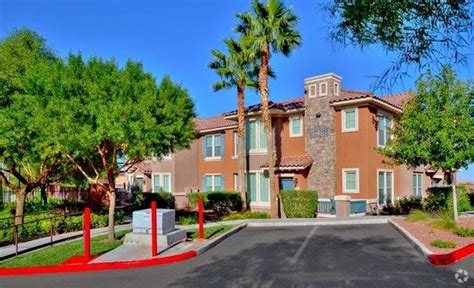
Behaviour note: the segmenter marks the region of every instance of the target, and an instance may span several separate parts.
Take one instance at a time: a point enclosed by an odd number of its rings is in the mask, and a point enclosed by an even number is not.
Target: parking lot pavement
[[[246,228],[223,242],[205,254],[184,262],[140,269],[72,274],[6,278],[0,278],[0,287],[162,287],[385,287],[474,287],[474,273],[469,281],[459,286],[455,278],[455,267],[436,267],[425,261],[400,234],[387,224],[377,225],[281,227],[261,228]],[[472,270],[472,261],[469,259],[457,264],[465,270]]]

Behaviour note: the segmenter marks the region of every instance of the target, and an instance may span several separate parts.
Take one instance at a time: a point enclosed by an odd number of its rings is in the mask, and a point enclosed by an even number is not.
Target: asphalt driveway
[[[246,228],[223,242],[205,254],[184,262],[140,269],[56,275],[0,278],[0,287],[185,287],[385,287],[474,287],[474,262],[471,258],[448,268],[433,266],[425,261],[400,234],[387,224],[382,225],[334,226],[278,227],[266,228]],[[466,269],[472,277],[467,283],[460,285],[455,281],[453,270]]]

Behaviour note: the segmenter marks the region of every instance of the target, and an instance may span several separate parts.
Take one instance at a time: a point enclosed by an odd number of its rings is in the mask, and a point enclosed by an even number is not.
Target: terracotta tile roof
[[[403,107],[403,103],[412,96],[412,93],[408,92],[406,92],[395,94],[383,96],[376,96],[369,92],[365,92],[365,94],[361,93],[351,93],[344,95],[344,93],[342,93],[342,97],[335,100],[330,101],[330,103],[336,103],[344,101],[360,99],[369,98],[377,99],[393,106],[397,108],[402,109]],[[362,92],[364,91],[359,91]]]
[[[398,107],[403,107],[405,102],[414,95],[412,92],[402,92],[404,93],[400,93],[389,95],[381,96],[380,98],[385,100],[393,105],[394,105]]]
[[[312,165],[313,161],[313,160],[311,156],[303,155],[300,156],[291,156],[283,157],[279,160],[276,161],[275,166],[278,170],[278,168],[282,169],[289,169],[293,168],[297,169],[301,169],[303,170]],[[267,163],[261,166],[261,168],[269,167],[268,166],[268,161]]]
[[[151,173],[152,171],[152,166],[150,162],[148,161],[144,161],[139,163],[138,163],[133,166],[132,171],[133,172],[138,170],[139,171],[145,174]]]
[[[214,117],[204,119],[202,118],[195,118],[196,130],[199,132],[207,130],[208,130],[231,127],[237,125],[237,122],[231,120],[225,119],[223,115],[219,115]]]

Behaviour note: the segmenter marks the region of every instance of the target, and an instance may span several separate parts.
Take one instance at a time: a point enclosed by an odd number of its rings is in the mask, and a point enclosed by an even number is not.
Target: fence
[[[335,215],[336,213],[335,200],[329,199],[320,199],[318,202],[318,214],[324,214]]]
[[[350,204],[350,213],[353,214],[365,213],[367,210],[367,205],[366,200],[352,200]]]

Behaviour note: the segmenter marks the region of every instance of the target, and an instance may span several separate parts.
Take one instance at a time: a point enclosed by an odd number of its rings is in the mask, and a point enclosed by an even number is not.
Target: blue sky
[[[153,74],[159,80],[165,73],[188,89],[196,104],[196,111],[200,117],[207,117],[234,109],[236,105],[235,92],[231,90],[217,93],[212,92],[211,86],[217,79],[213,71],[207,68],[211,49],[223,49],[222,39],[232,35],[236,23],[235,14],[249,9],[249,1],[231,0],[200,0],[136,1],[103,0],[99,1],[87,0],[0,0],[0,39],[16,28],[28,27],[40,33],[54,50],[62,56],[66,56],[70,52],[80,52],[87,57],[92,55],[107,58],[115,58],[120,64],[130,59],[143,62],[145,69]],[[270,83],[270,93],[273,101],[303,96],[303,78],[330,72],[341,75],[343,88],[369,90],[374,81],[374,77],[388,66],[393,57],[377,47],[362,50],[356,47],[340,47],[329,40],[329,26],[326,15],[318,1],[294,1],[286,0],[287,4],[291,5],[300,19],[298,27],[303,39],[303,45],[288,58],[274,54],[271,64],[278,78]],[[455,67],[461,79],[474,79],[474,56],[469,56],[467,65]],[[410,76],[390,89],[394,93],[411,89],[415,80],[419,75],[416,70]],[[474,179],[474,165],[469,170],[460,173],[460,179]],[[247,93],[247,103],[255,103],[259,101],[257,93]]]

